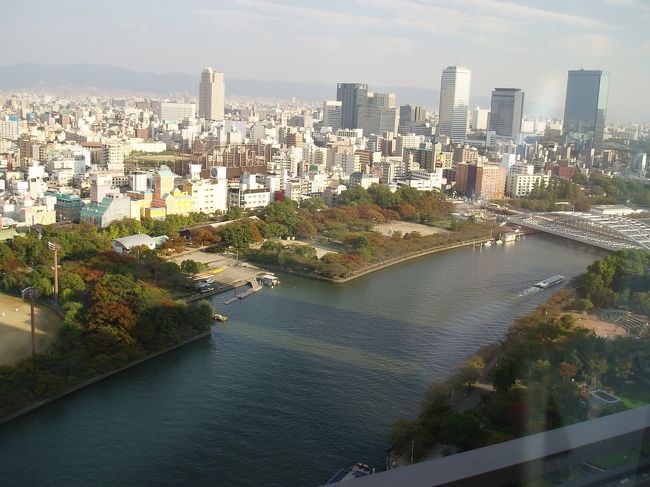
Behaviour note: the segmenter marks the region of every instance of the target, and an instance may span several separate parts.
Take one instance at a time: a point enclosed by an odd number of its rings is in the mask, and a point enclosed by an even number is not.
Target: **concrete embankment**
[[[434,253],[475,245],[479,245],[488,241],[493,241],[495,238],[484,238],[484,239],[465,241],[454,243],[410,253],[405,255],[393,258],[376,264],[371,265],[353,273],[345,278],[340,278],[330,279],[331,282],[342,283],[348,282],[359,277],[406,261],[424,256]]]
[[[345,283],[373,272],[417,258],[431,254],[468,246],[480,245],[488,241],[495,241],[492,237],[479,239],[475,239],[439,246],[410,253],[367,266],[345,277],[335,278],[330,278],[310,273],[306,273],[295,271],[279,266],[271,265],[264,263],[259,265],[270,270],[281,272],[306,278],[334,283]]]
[[[59,393],[46,399],[39,401],[9,415],[0,418],[0,424],[8,422],[34,410],[53,402],[75,392],[98,382],[102,380],[131,368],[149,360],[171,351],[210,335],[212,331],[206,331],[171,347],[165,349],[148,355],[125,365],[119,368],[102,374],[70,387]]]

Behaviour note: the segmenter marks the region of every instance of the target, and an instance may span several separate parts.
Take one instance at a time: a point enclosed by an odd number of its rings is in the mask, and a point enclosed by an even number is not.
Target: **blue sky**
[[[27,62],[55,64],[72,63],[93,63],[110,64],[141,71],[198,73],[206,64],[224,72],[226,77],[313,82],[361,81],[374,85],[420,86],[438,89],[443,67],[457,62],[472,69],[472,95],[488,96],[495,86],[521,87],[532,101],[557,108],[561,116],[568,69],[585,68],[610,70],[611,75],[609,119],[650,120],[650,29],[650,0],[547,0],[543,1],[469,0],[328,0],[316,1],[272,0],[97,1],[83,0],[34,0],[27,2],[8,2],[2,6],[4,39],[13,39],[12,47],[0,53],[0,65]]]

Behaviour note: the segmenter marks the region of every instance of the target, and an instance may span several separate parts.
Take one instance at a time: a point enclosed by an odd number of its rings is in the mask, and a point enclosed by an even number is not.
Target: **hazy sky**
[[[198,73],[207,64],[225,73],[226,77],[317,82],[357,81],[377,85],[419,86],[439,89],[441,70],[449,64],[463,64],[472,70],[472,95],[488,96],[494,87],[517,87],[525,90],[527,99],[562,110],[568,69],[584,68],[610,70],[611,76],[608,119],[650,120],[650,0],[326,0],[320,1],[276,0],[185,0],[181,1],[117,0],[33,0],[2,2],[3,36],[6,41],[0,56],[0,65],[27,62],[55,64],[74,63],[110,64],[141,71]]]

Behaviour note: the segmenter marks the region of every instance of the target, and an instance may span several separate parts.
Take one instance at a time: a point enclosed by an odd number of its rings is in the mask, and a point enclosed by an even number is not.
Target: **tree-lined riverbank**
[[[438,443],[450,444],[461,451],[472,449],[586,420],[594,413],[590,408],[590,394],[594,389],[604,388],[620,397],[621,401],[610,412],[650,402],[650,389],[646,383],[645,372],[650,365],[648,316],[644,328],[613,339],[607,339],[580,325],[569,311],[576,309],[588,309],[593,305],[627,307],[646,313],[650,286],[650,252],[625,249],[587,266],[588,272],[576,280],[577,290],[558,292],[531,314],[515,321],[502,343],[485,349],[466,364],[448,380],[434,385],[425,397],[419,414],[415,420],[402,419],[395,423],[393,432],[396,457],[410,448],[415,450],[414,459],[421,459],[428,456],[431,449]],[[479,379],[489,380],[495,391],[473,407],[460,411],[453,397]]]
[[[201,340],[93,385],[2,426],[0,477],[5,485],[43,484],[54,478],[65,484],[91,483],[99,475],[110,484],[159,483],[183,483],[257,486],[261,479],[270,486],[322,485],[336,470],[357,460],[381,469],[392,423],[401,416],[415,416],[432,378],[446,379],[482,346],[500,339],[515,318],[528,313],[547,299],[552,290],[523,294],[534,282],[559,272],[569,278],[583,272],[587,265],[606,254],[597,249],[538,234],[514,245],[493,246],[482,251],[466,248],[434,254],[353,280],[342,286],[285,275],[280,286],[265,290],[228,307],[229,323],[214,327],[212,340]],[[28,462],[32,451],[39,451],[39,463]],[[211,301],[218,309],[225,296],[214,296]],[[310,465],[310,469],[294,469],[295,464]]]

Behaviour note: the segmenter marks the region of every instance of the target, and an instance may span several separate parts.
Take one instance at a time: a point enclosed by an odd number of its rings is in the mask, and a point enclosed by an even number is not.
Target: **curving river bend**
[[[339,285],[281,275],[282,284],[228,306],[221,305],[228,295],[215,296],[212,303],[231,320],[214,328],[211,338],[196,342],[76,393],[0,427],[0,483],[4,485],[131,485],[306,486],[322,484],[339,469],[359,460],[382,469],[391,425],[399,417],[415,415],[429,384],[446,377],[481,346],[501,338],[514,318],[527,314],[559,288],[531,291],[531,284],[557,273],[569,278],[582,273],[590,262],[605,255],[603,251],[552,236],[532,235],[517,243],[480,249],[466,248],[427,256]]]

